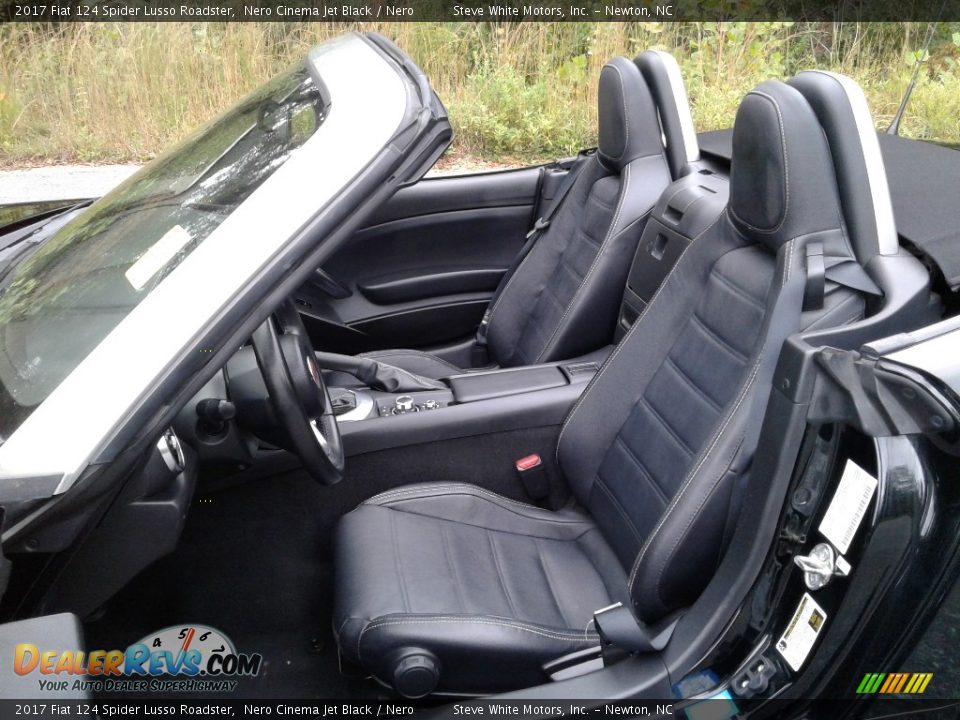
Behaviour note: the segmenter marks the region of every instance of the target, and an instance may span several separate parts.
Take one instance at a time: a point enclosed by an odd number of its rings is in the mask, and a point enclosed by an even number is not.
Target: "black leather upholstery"
[[[598,156],[604,166],[612,172],[619,173],[637,158],[662,155],[663,151],[656,111],[649,89],[640,74],[626,58],[616,57],[603,67],[600,74],[598,92]]]
[[[487,337],[490,364],[509,367],[568,359],[610,343],[628,268],[647,217],[671,177],[664,153],[656,107],[637,67],[626,58],[614,58],[601,72],[598,96],[599,150],[585,166],[548,227],[516,269],[490,309]],[[402,350],[376,352],[375,358],[427,377],[442,378],[464,370],[439,359],[429,360],[429,354]]]
[[[823,131],[808,103],[799,92],[788,92],[782,83],[768,80],[746,96],[739,110],[734,130],[734,160],[731,170],[730,216],[739,229],[776,250],[790,240],[803,234],[825,230],[844,231],[837,234],[847,255],[852,255],[843,225],[836,179],[829,182],[813,182],[812,178],[824,176],[823,165],[829,162],[833,166]]]
[[[689,245],[649,305],[589,385],[569,415],[558,439],[557,459],[580,509],[553,513],[524,508],[464,486],[422,486],[389,494],[345,517],[338,536],[336,625],[342,650],[388,684],[395,652],[408,646],[424,647],[438,659],[438,690],[452,692],[507,689],[545,680],[539,664],[591,642],[588,607],[627,597],[640,621],[652,623],[690,603],[704,589],[721,555],[734,486],[748,470],[754,449],[748,429],[757,392],[764,401],[770,390],[773,363],[790,328],[842,325],[863,315],[863,299],[846,287],[831,287],[823,310],[801,313],[806,243],[820,242],[849,255],[832,158],[815,114],[797,90],[779,82],[765,82],[745,98],[736,117],[732,190],[728,209]]]
[[[473,486],[453,483],[409,486],[373,497],[343,518],[338,535],[336,567],[358,569],[357,562],[363,562],[363,571],[339,574],[335,612],[337,637],[343,654],[385,680],[391,676],[390,656],[403,647],[426,648],[441,658],[443,687],[470,693],[482,693],[542,681],[542,663],[598,643],[589,625],[594,610],[626,599],[626,575],[589,516],[577,510],[551,512],[513,501]]]

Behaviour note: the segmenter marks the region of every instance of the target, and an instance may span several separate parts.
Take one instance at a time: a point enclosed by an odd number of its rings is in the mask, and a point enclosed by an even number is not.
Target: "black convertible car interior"
[[[81,502],[11,492],[3,495],[3,552],[13,563],[3,600],[0,639],[42,631],[57,645],[121,649],[159,629],[189,622],[215,627],[264,661],[230,696],[404,698],[429,707],[452,699],[510,693],[529,698],[667,698],[686,702],[723,692],[733,699],[851,697],[864,674],[904,663],[953,587],[960,547],[956,462],[958,422],[957,288],[960,284],[960,154],[949,148],[876,133],[862,91],[847,77],[814,70],[760,84],[742,99],[732,131],[695,134],[678,64],[660,50],[610,60],[598,78],[598,147],[546,166],[458,176],[422,176],[451,139],[446,113],[413,63],[382,38],[358,36],[406,74],[421,93],[422,114],[395,166],[330,236],[313,234],[302,261],[282,263],[239,321],[167,394],[162,411],[134,413],[114,453],[80,475]],[[801,640],[793,627],[811,611],[812,639]],[[915,618],[890,633],[906,602]]]

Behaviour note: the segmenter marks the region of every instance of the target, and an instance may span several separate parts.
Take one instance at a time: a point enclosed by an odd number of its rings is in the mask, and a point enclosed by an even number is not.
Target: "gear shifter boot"
[[[349,373],[355,376],[372,389],[392,393],[444,389],[448,388],[443,382],[423,377],[399,368],[372,359],[327,352],[316,352],[315,356],[321,368]]]

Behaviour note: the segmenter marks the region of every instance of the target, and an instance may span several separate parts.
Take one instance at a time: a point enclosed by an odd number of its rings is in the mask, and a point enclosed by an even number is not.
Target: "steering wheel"
[[[268,392],[272,408],[289,442],[287,449],[299,456],[307,472],[317,481],[326,485],[333,485],[343,479],[345,460],[341,437],[328,392],[301,317],[292,301],[287,300],[251,335],[254,353]]]

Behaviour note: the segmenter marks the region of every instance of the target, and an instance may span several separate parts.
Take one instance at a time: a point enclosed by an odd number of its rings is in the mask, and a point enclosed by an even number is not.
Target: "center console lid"
[[[448,379],[455,402],[462,403],[491,399],[511,395],[548,389],[575,383],[588,381],[599,370],[596,362],[574,362],[567,364],[559,364],[539,365],[463,374],[454,376]]]

